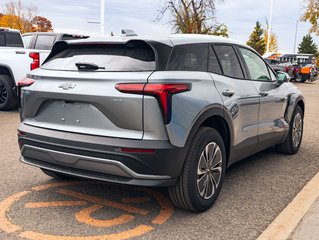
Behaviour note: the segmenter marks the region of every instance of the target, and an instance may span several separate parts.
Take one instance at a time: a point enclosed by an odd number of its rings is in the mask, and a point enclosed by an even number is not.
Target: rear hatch
[[[143,95],[121,93],[115,88],[117,83],[147,83],[149,77],[156,68],[155,52],[150,45],[142,41],[134,40],[126,43],[85,43],[67,44],[63,42],[57,44],[41,69],[35,71],[28,77],[35,80],[32,85],[21,89],[21,116],[24,124],[47,129],[100,136],[134,139],[143,139]]]

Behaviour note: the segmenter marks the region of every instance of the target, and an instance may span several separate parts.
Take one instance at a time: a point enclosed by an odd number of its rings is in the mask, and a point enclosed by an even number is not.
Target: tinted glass
[[[88,63],[97,65],[103,69],[97,70],[100,71],[121,72],[140,71],[154,71],[156,68],[155,54],[152,48],[147,43],[140,41],[132,41],[127,44],[95,45],[72,45],[67,49],[60,52],[43,65],[42,68],[55,70],[78,71],[75,63]]]
[[[75,35],[63,34],[62,38],[60,39],[63,40],[74,40],[85,39],[89,37],[87,36]]]
[[[224,75],[236,78],[244,78],[244,76],[238,59],[234,50],[232,46],[227,46],[217,45],[219,46],[214,46],[214,48],[222,68],[223,72]]]
[[[168,66],[168,71],[202,71],[207,72],[208,45],[206,44],[188,44],[186,45],[181,45],[174,47]]]
[[[250,50],[245,48],[239,48],[243,56],[247,66],[250,74],[250,78],[253,80],[263,80],[261,81],[269,80],[267,81],[271,80],[271,78],[269,74],[267,65],[266,64],[262,59],[262,58],[257,55],[257,54]]]
[[[209,60],[208,71],[213,73],[222,74],[222,71],[217,58],[214,50],[212,46],[210,46],[209,49]]]
[[[51,50],[55,41],[55,36],[45,35],[39,35],[37,38],[35,46],[35,49],[44,50]]]
[[[2,34],[0,34],[0,46],[5,46],[5,36]]]
[[[32,39],[33,36],[31,35],[25,35],[27,36],[23,36],[22,38],[25,48],[30,48],[30,43]]]
[[[10,32],[6,33],[5,34],[6,42],[6,46],[9,47],[19,47],[23,48],[24,47],[20,33]]]
[[[275,81],[277,78],[273,71],[270,69],[269,70],[271,78],[271,79]]]

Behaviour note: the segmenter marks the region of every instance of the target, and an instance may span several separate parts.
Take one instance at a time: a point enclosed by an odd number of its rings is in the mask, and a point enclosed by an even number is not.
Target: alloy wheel
[[[202,198],[207,200],[213,196],[218,186],[219,186],[222,174],[222,153],[220,147],[214,142],[210,142],[212,143],[208,143],[202,152],[198,163],[197,174],[197,188],[199,193]]]
[[[294,146],[294,147],[298,147],[301,142],[302,136],[303,126],[303,122],[302,117],[300,113],[297,113],[295,116],[293,124],[292,134],[292,138]]]
[[[0,104],[2,104],[6,102],[7,98],[7,90],[4,84],[0,82]]]

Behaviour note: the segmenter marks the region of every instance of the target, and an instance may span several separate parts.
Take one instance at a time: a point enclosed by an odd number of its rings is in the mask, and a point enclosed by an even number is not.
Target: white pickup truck
[[[27,73],[39,67],[40,65],[40,54],[35,50],[29,49],[25,49],[23,43],[20,32],[16,30],[5,28],[0,28],[0,110],[9,110],[13,109],[17,107],[17,99],[16,84],[25,77]]]
[[[0,110],[10,110],[17,107],[17,94],[16,87],[17,83],[25,77],[27,73],[39,67],[45,60],[49,54],[55,42],[62,40],[74,40],[88,38],[88,36],[77,35],[62,33],[40,33],[42,32],[27,33],[22,36],[18,30],[9,29],[0,27]]]

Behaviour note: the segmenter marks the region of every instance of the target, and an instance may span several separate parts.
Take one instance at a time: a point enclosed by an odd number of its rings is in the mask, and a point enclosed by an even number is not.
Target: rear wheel
[[[211,207],[219,195],[225,175],[226,161],[226,155],[223,141],[219,133],[215,129],[204,127],[199,130],[195,136],[190,146],[181,175],[176,186],[169,188],[169,194],[172,201],[177,207],[196,212],[205,211]]]
[[[298,151],[300,147],[302,141],[303,133],[304,117],[303,112],[300,106],[297,106],[294,112],[290,125],[290,127],[288,135],[285,141],[281,144],[276,147],[278,151],[283,153],[290,154],[296,154]]]
[[[45,169],[42,169],[41,167],[42,172],[48,176],[49,176],[55,179],[64,180],[73,179],[73,177],[69,175],[67,175],[60,173]]]
[[[7,75],[0,75],[0,110],[11,110],[17,107],[17,98],[15,93],[14,92],[14,87],[15,87],[11,78]]]
[[[307,80],[301,75],[297,76],[297,78],[295,80],[295,81],[301,83],[303,83]]]

